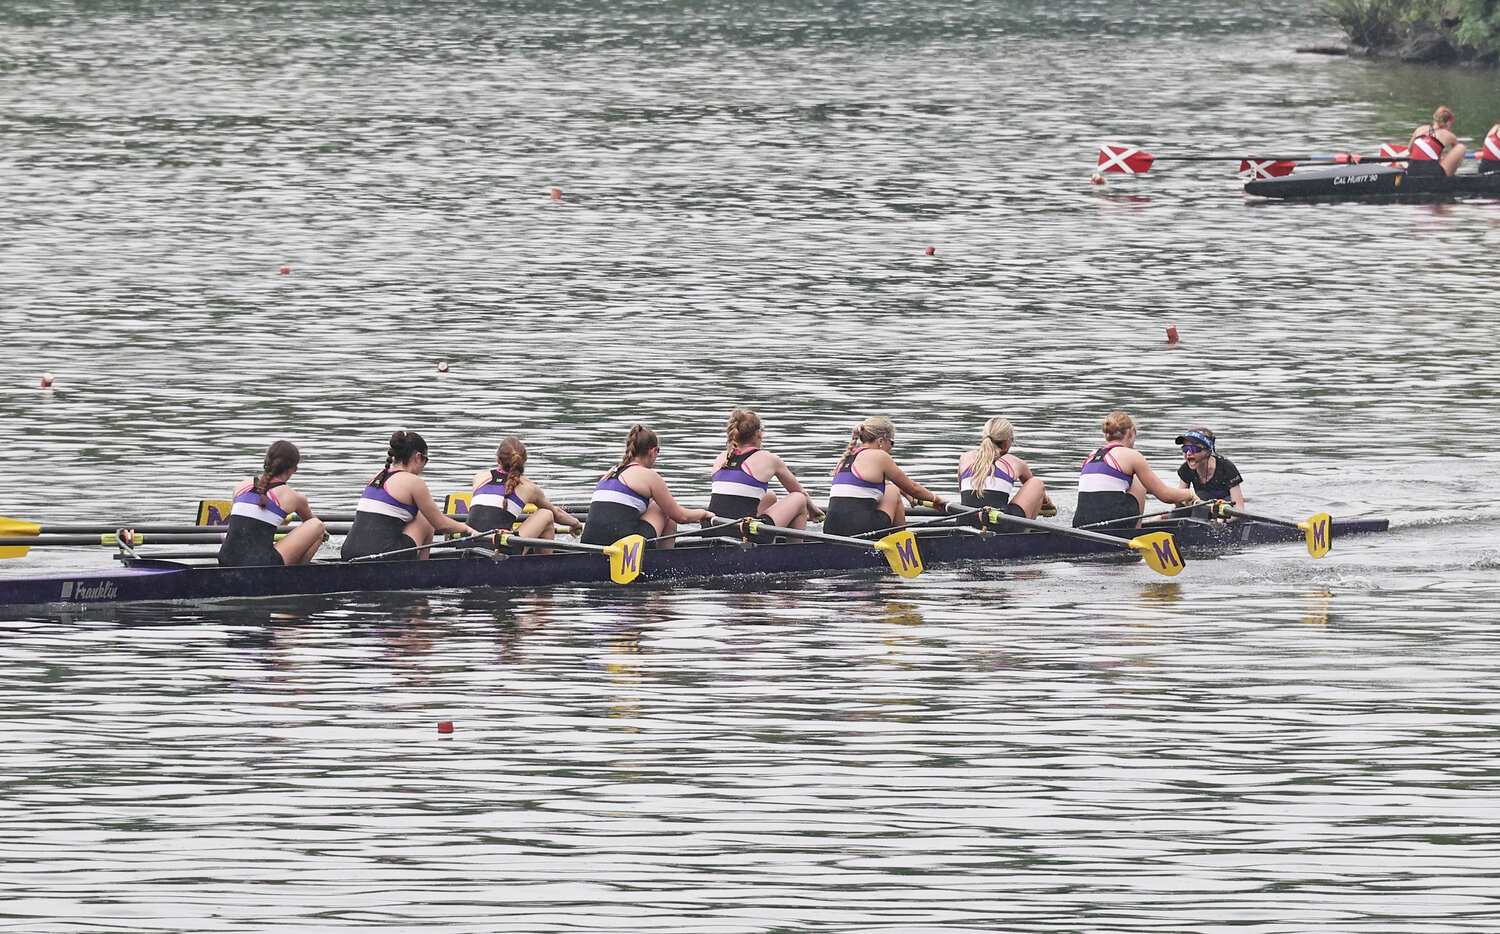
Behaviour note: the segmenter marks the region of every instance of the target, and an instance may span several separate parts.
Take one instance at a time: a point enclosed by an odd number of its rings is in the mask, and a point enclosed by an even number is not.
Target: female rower
[[[1479,170],[1480,174],[1488,174],[1500,171],[1500,123],[1495,123],[1490,129],[1484,139],[1478,156]]]
[[[635,533],[647,539],[649,547],[671,548],[675,540],[669,539],[658,544],[652,539],[675,533],[678,523],[698,522],[706,524],[715,517],[711,510],[683,507],[676,502],[663,478],[653,469],[659,453],[659,439],[652,430],[638,424],[629,431],[624,458],[600,479],[592,496],[588,516],[581,541],[588,544],[607,545]]]
[[[978,448],[961,454],[958,466],[962,505],[969,508],[994,507],[1014,516],[1035,519],[1041,510],[1046,495],[1043,480],[1034,476],[1025,460],[1009,453],[1014,441],[1014,428],[1006,418],[995,417],[986,421]]]
[[[310,563],[318,549],[327,538],[323,521],[315,516],[306,497],[289,486],[289,480],[299,467],[300,453],[296,446],[284,439],[270,445],[264,459],[262,473],[235,488],[225,537],[218,556],[220,566],[302,565]],[[293,514],[301,520],[301,524],[287,532],[280,542],[275,541],[276,533],[288,516]]]
[[[809,518],[823,516],[823,511],[811,503],[809,496],[781,457],[762,449],[763,427],[758,415],[749,409],[735,409],[726,426],[727,442],[724,450],[713,463],[709,509],[719,519],[756,518],[773,525],[804,529]],[[772,478],[779,480],[787,492],[780,498],[769,488]]]
[[[868,418],[854,428],[849,443],[833,474],[823,531],[830,534],[854,536],[903,524],[905,520],[905,505],[901,497],[902,492],[912,499],[930,501],[941,511],[947,502],[909,478],[891,457],[895,436],[894,426],[887,418],[877,416]]]
[[[1206,501],[1223,500],[1236,508],[1243,508],[1242,478],[1234,463],[1217,452],[1214,432],[1206,428],[1194,428],[1176,438],[1176,443],[1181,446],[1184,463],[1177,469],[1182,488],[1193,490],[1198,499]]]
[[[1078,502],[1072,524],[1077,527],[1108,523],[1121,527],[1138,525],[1148,493],[1165,503],[1184,504],[1194,503],[1196,496],[1192,491],[1170,488],[1156,475],[1142,455],[1133,449],[1137,436],[1136,422],[1124,412],[1113,412],[1100,424],[1107,443],[1093,452],[1084,463],[1079,482]],[[1121,523],[1114,520],[1134,518],[1135,522]]]
[[[563,509],[551,503],[538,485],[524,475],[528,455],[525,446],[513,435],[502,441],[496,452],[496,467],[478,472],[472,477],[473,494],[470,501],[467,524],[476,531],[510,530],[519,522],[514,534],[523,537],[551,539],[555,533],[555,524],[561,521],[576,533],[582,530],[582,523]],[[535,510],[530,516],[525,515],[527,506],[534,506]],[[540,553],[550,553],[550,549],[540,549]]]
[[[1434,113],[1431,123],[1417,128],[1411,138],[1408,155],[1409,161],[1407,173],[1414,176],[1454,175],[1467,153],[1464,144],[1459,141],[1452,129],[1455,122],[1453,113],[1445,106],[1440,106]]]
[[[416,557],[425,559],[436,531],[470,536],[476,531],[468,525],[443,514],[434,501],[425,482],[419,476],[429,461],[426,442],[418,433],[398,430],[391,435],[385,467],[367,485],[356,508],[355,518],[343,544],[341,555],[345,560],[397,550],[421,548]]]

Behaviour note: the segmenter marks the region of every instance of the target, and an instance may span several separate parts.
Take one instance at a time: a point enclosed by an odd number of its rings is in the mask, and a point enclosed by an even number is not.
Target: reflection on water
[[[15,930],[722,930],[1303,931],[1487,931],[1500,860],[1490,839],[1500,522],[1493,264],[1496,205],[1260,205],[1241,196],[1231,163],[1173,163],[1164,157],[1286,145],[1341,152],[1405,135],[1441,99],[1465,114],[1500,113],[1493,76],[1291,54],[1335,35],[1308,3],[720,3],[326,3],[277,6],[12,3],[1,7],[0,251],[7,273],[0,325],[11,373],[0,385],[0,513],[41,520],[190,521],[196,501],[256,472],[267,442],[288,436],[304,453],[296,484],[322,509],[351,508],[397,426],[426,435],[435,492],[461,489],[507,433],[524,438],[532,474],[559,500],[583,499],[637,420],[662,433],[660,469],[684,502],[702,503],[730,408],[759,408],[772,446],[820,498],[852,424],[876,412],[896,420],[899,461],[921,482],[953,494],[957,457],[1001,413],[1068,518],[1078,466],[1113,408],[1139,417],[1142,450],[1165,474],[1183,428],[1209,424],[1244,474],[1252,508],[1275,516],[1391,514],[1399,530],[1310,559],[1296,543],[1198,560],[1169,582],[1132,561],[1066,560],[931,569],[914,581],[874,575],[90,608],[1,620],[0,881]],[[1098,143],[1140,144],[1163,158],[1147,177],[1088,186]],[[38,551],[0,574],[113,564],[104,552]]]

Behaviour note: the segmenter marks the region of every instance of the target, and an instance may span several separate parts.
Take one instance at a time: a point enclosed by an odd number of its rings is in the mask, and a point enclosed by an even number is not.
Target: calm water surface
[[[1170,582],[1139,567],[1068,562],[690,588],[412,595],[10,614],[0,634],[0,926],[16,931],[437,930],[449,931],[1494,931],[1500,692],[1500,465],[1493,257],[1500,240],[1500,204],[1296,206],[1247,202],[1229,164],[1162,164],[1147,178],[1087,185],[1099,142],[1127,142],[1168,154],[1374,150],[1449,102],[1471,138],[1500,117],[1495,78],[1293,54],[1338,34],[1304,3],[526,3],[32,3],[0,9],[0,332],[8,362],[0,389],[0,514],[37,520],[189,521],[198,498],[224,495],[278,436],[303,448],[298,484],[321,508],[349,509],[397,426],[428,437],[434,490],[457,490],[509,432],[532,448],[531,472],[560,500],[580,500],[636,420],[663,433],[662,470],[683,499],[702,502],[721,424],[736,403],[762,412],[769,441],[820,494],[850,424],[875,412],[896,420],[902,464],[938,488],[992,413],[1017,424],[1020,450],[1069,511],[1076,468],[1112,408],[1138,416],[1146,455],[1165,469],[1183,428],[1209,424],[1245,473],[1253,507],[1275,515],[1388,515],[1393,534],[1343,542],[1317,563],[1291,545],[1195,563]],[[49,552],[6,563],[0,574],[110,564],[108,555]]]

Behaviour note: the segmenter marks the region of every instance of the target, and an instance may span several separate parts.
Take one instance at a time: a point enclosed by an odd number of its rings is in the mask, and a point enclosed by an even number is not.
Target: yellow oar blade
[[[1306,534],[1307,547],[1310,555],[1315,558],[1320,558],[1326,555],[1331,547],[1332,541],[1331,524],[1332,520],[1330,515],[1326,513],[1319,513],[1296,525]]]
[[[4,547],[0,547],[0,560],[14,558],[25,557],[29,552],[30,548],[27,546],[8,546]]]
[[[41,527],[36,524],[6,517],[0,517],[0,537],[11,537],[34,536],[40,533]]]
[[[618,584],[629,584],[640,574],[642,555],[645,545],[645,539],[639,535],[629,535],[606,547],[605,552],[609,559],[611,580]]]
[[[201,500],[199,506],[196,524],[200,526],[219,526],[226,525],[233,504],[227,500]]]
[[[924,568],[915,536],[911,531],[900,531],[873,542],[874,546],[885,556],[893,571],[904,578],[915,578],[923,572]]]
[[[1172,536],[1165,532],[1155,532],[1130,539],[1128,546],[1140,552],[1147,566],[1158,573],[1168,576],[1176,576],[1184,567],[1185,563]]]

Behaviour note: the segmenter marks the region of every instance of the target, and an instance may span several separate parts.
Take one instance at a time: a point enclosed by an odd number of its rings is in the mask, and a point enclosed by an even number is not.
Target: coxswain
[[[341,555],[345,560],[393,551],[422,548],[415,556],[425,559],[436,531],[468,536],[476,532],[470,526],[443,514],[434,501],[426,483],[419,476],[429,462],[428,448],[424,439],[415,432],[399,430],[391,435],[385,466],[367,485],[356,507],[355,518],[343,544]]]
[[[1192,490],[1171,488],[1155,474],[1142,454],[1133,449],[1138,435],[1136,423],[1127,413],[1113,412],[1100,424],[1106,443],[1091,454],[1082,466],[1078,489],[1078,500],[1072,523],[1074,527],[1090,526],[1107,523],[1121,527],[1138,526],[1148,492],[1163,502],[1186,505],[1197,500]]]
[[[1183,489],[1192,489],[1200,501],[1224,501],[1236,508],[1243,509],[1245,503],[1242,488],[1242,477],[1234,464],[1217,450],[1215,433],[1208,428],[1192,428],[1175,439],[1180,448],[1184,462],[1178,469],[1178,475]]]
[[[294,565],[308,564],[327,537],[323,521],[314,515],[306,496],[289,486],[289,481],[299,468],[300,452],[296,446],[286,440],[278,440],[269,446],[264,459],[262,472],[238,486],[233,493],[226,534],[218,556],[219,565],[227,567]],[[279,542],[274,537],[291,514],[302,520],[296,528],[290,528]]]
[[[1497,123],[1490,128],[1483,141],[1478,157],[1478,170],[1480,174],[1486,174],[1500,172],[1500,123]]]
[[[718,519],[755,518],[772,525],[804,530],[809,518],[822,517],[823,511],[812,503],[808,494],[781,457],[761,447],[763,440],[763,423],[756,413],[747,409],[735,409],[726,426],[726,445],[713,464],[709,510]],[[779,497],[769,486],[773,479],[780,482],[787,493]]]
[[[626,449],[621,461],[601,478],[593,492],[581,542],[589,544],[608,545],[635,533],[647,539],[648,547],[671,548],[676,540],[670,539],[657,543],[653,539],[674,534],[679,523],[699,522],[706,525],[715,517],[711,510],[685,507],[678,504],[662,477],[653,469],[658,457],[660,445],[656,432],[638,424],[631,428],[626,441]]]
[[[999,509],[1012,516],[1034,519],[1039,515],[1045,500],[1045,487],[1043,481],[1034,475],[1026,462],[1010,452],[1014,442],[1014,428],[1004,417],[993,417],[985,423],[978,447],[961,455],[957,466],[962,505],[969,508],[990,507]],[[978,518],[966,516],[977,525]]]
[[[855,426],[845,452],[834,469],[823,531],[834,535],[855,536],[888,528],[905,523],[905,504],[902,493],[911,499],[930,502],[941,512],[948,503],[908,477],[890,456],[895,440],[894,426],[887,418],[874,416]]]
[[[512,436],[503,439],[496,451],[496,467],[475,473],[472,483],[472,491],[466,523],[476,531],[511,530],[519,537],[552,539],[555,534],[555,526],[561,522],[576,534],[582,530],[582,523],[561,507],[551,503],[541,488],[524,474],[528,456],[524,443]],[[510,553],[519,553],[521,549],[517,545],[501,549]],[[538,549],[538,553],[550,553],[551,549]],[[534,511],[527,515],[527,507],[534,507]]]
[[[1445,106],[1440,106],[1434,113],[1431,123],[1417,128],[1412,135],[1409,147],[1407,174],[1415,176],[1453,175],[1462,163],[1466,152],[1464,144],[1459,141],[1452,129],[1455,122],[1453,113]]]

